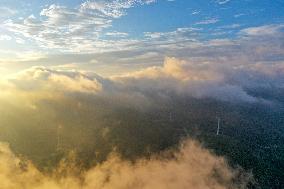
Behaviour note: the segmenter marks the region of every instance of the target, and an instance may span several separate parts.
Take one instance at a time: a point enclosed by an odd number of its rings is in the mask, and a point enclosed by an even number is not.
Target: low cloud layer
[[[149,90],[167,91],[174,92],[178,94],[185,95],[192,97],[199,98],[213,98],[218,100],[233,101],[247,101],[252,102],[258,100],[253,97],[248,95],[244,90],[240,84],[231,83],[227,81],[229,74],[226,69],[217,64],[208,64],[208,62],[195,62],[185,61],[174,58],[166,58],[163,67],[153,67],[149,68],[127,75],[124,77],[119,77],[118,80],[121,80],[129,86],[133,88],[137,87],[143,90]]]
[[[74,71],[69,71],[67,72],[50,69],[43,67],[36,67],[24,71],[16,75],[16,77],[10,79],[11,83],[19,89],[26,91],[45,91],[54,92],[58,91],[65,92],[70,92],[95,93],[101,90],[101,84],[93,77],[86,74]]]
[[[174,188],[185,189],[226,189],[224,188],[237,189],[246,188],[247,184],[252,178],[249,174],[241,172],[240,170],[230,168],[222,157],[218,157],[214,155],[207,150],[203,149],[200,145],[192,141],[186,141],[177,152],[168,152],[149,159],[141,159],[134,163],[123,160],[116,155],[110,156],[107,161],[92,168],[85,172],[75,174],[76,167],[61,163],[61,164],[53,174],[49,175],[42,173],[33,166],[30,162],[22,160],[11,151],[7,144],[3,143],[0,144],[0,175],[1,183],[0,185],[2,189],[24,188],[31,189],[84,189],[130,189],[134,188],[139,189],[150,189],[154,188],[161,189]]]
[[[97,95],[105,97],[116,98],[117,96],[130,98],[134,101],[140,99],[149,100],[149,93],[162,94],[174,94],[180,96],[186,96],[200,99],[205,98],[212,98],[217,100],[233,102],[249,102],[253,103],[260,102],[266,102],[272,100],[261,96],[256,96],[249,92],[257,89],[264,90],[276,90],[283,91],[283,79],[284,68],[282,63],[274,64],[260,63],[244,65],[240,64],[225,65],[218,62],[181,60],[176,58],[166,58],[162,66],[149,67],[141,70],[117,76],[109,77],[101,77],[93,72],[77,71],[65,71],[43,67],[34,67],[12,76],[8,80],[14,90],[29,92],[42,91],[50,93],[58,92],[67,93],[81,93]]]

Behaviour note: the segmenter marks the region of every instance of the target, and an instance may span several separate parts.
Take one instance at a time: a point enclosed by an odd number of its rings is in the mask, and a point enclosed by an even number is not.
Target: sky
[[[0,74],[3,76],[36,66],[54,67],[58,69],[72,69],[93,71],[101,75],[110,76],[126,73],[152,66],[161,66],[166,57],[174,57],[186,60],[198,59],[214,61],[223,60],[232,61],[233,57],[237,58],[246,56],[249,62],[256,62],[271,61],[276,62],[283,61],[284,57],[282,40],[284,29],[284,0],[202,0],[198,1],[186,0],[74,0],[46,0],[42,1],[32,0],[0,0]]]

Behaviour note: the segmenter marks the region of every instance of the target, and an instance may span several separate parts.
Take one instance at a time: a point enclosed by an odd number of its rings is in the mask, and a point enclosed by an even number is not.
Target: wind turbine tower
[[[219,135],[220,127],[220,119],[221,118],[217,117],[218,123],[216,134],[217,135]]]
[[[61,147],[60,140],[60,130],[62,129],[62,125],[58,125],[57,130],[57,141],[56,150],[59,151]]]

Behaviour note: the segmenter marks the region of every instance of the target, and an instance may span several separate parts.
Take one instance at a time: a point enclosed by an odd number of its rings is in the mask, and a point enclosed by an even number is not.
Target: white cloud
[[[108,32],[104,35],[115,37],[127,37],[128,35],[128,33],[120,32]]]
[[[154,0],[120,0],[110,1],[100,0],[98,1],[89,1],[85,2],[81,5],[81,9],[86,10],[91,10],[97,11],[103,15],[104,16],[116,18],[118,18],[126,14],[125,9],[128,9],[138,4],[149,4],[155,2]]]
[[[284,28],[284,25],[263,25],[265,26],[252,27],[241,30],[241,33],[245,35],[254,36],[266,36],[264,35],[272,36],[276,34],[280,34],[283,32],[279,31]]]
[[[196,15],[200,14],[201,11],[196,10],[191,13],[192,15]]]
[[[231,25],[226,25],[218,28],[227,29],[235,29],[241,27],[241,25],[239,24],[229,24]]]
[[[215,18],[212,18],[205,20],[195,23],[197,25],[203,25],[214,24],[220,21],[218,20],[220,19]]]
[[[18,52],[16,52],[12,50],[0,50],[0,52],[3,56],[2,58],[1,56],[0,63],[6,64],[4,65],[8,66],[10,62],[11,63],[15,63],[16,64],[21,62],[27,62],[38,61],[47,57],[46,55],[47,54],[40,51],[37,51],[25,50]]]
[[[242,17],[240,16],[245,16],[247,14],[243,13],[238,13],[240,14],[235,14],[234,17],[237,18]]]
[[[256,98],[249,95],[242,87],[239,83],[233,83],[227,82],[231,74],[238,75],[238,74],[222,68],[218,63],[200,62],[190,62],[181,60],[174,58],[166,58],[163,67],[151,67],[119,77],[113,78],[116,80],[123,83],[126,87],[137,88],[143,91],[153,90],[162,91],[171,91],[180,94],[186,95],[197,98],[214,98],[223,101],[239,102],[237,101],[257,102]]]
[[[201,28],[187,27],[183,28],[178,28],[174,31],[166,32],[145,32],[144,35],[146,39],[144,41],[152,43],[152,44],[159,43],[159,44],[164,43],[166,44],[170,42],[171,43],[177,43],[182,44],[182,40],[183,41],[185,42],[189,40],[193,41],[191,42],[196,41],[196,37],[198,34],[198,32],[202,30]]]
[[[11,16],[16,14],[17,12],[17,11],[8,7],[2,6],[0,8],[0,18],[9,18]]]
[[[25,44],[25,40],[21,38],[15,38],[16,43],[21,44]]]
[[[0,41],[5,41],[3,40],[8,41],[9,41],[13,38],[11,36],[7,35],[0,35]]]
[[[5,25],[9,30],[17,34],[20,34],[30,39],[34,39],[41,47],[46,48],[73,49],[78,45],[81,47],[87,44],[92,44],[97,38],[98,34],[102,29],[110,26],[111,20],[105,18],[97,17],[95,15],[74,9],[69,9],[65,7],[55,5],[51,5],[51,6],[41,11],[42,19],[37,19],[32,15],[22,21],[15,22],[11,21],[7,21]]]
[[[45,68],[46,67],[34,67],[24,71],[15,75],[8,80],[13,83],[15,87],[21,90],[28,91],[35,91],[52,92],[56,91],[61,92],[71,92],[92,93],[96,93],[101,91],[102,87],[100,83],[94,77],[82,72],[74,71],[63,71]]]
[[[226,4],[232,0],[218,0],[217,3],[221,5]]]
[[[48,49],[56,49],[61,51],[82,52],[98,52],[110,48],[112,51],[115,41],[106,41],[99,38],[105,28],[111,27],[113,19],[123,16],[125,14],[125,10],[134,6],[149,4],[156,1],[150,0],[116,0],[114,1],[87,1],[77,8],[70,8],[54,4],[41,10],[40,14],[40,18],[37,18],[33,15],[21,20],[14,21],[10,20],[5,21],[4,25],[6,29],[18,35],[21,35],[36,42],[41,48]],[[126,36],[126,33],[118,32],[110,32],[107,34],[113,35]],[[121,43],[127,43],[127,41],[122,41]]]

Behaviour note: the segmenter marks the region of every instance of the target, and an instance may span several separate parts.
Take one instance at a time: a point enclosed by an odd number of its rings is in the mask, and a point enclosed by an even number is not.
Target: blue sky
[[[102,70],[122,68],[124,64],[131,65],[126,68],[137,69],[151,65],[156,65],[168,56],[173,56],[178,58],[189,59],[197,56],[203,58],[213,53],[208,51],[213,41],[216,47],[216,39],[222,51],[214,52],[214,56],[231,56],[227,48],[229,43],[232,50],[241,43],[240,49],[246,48],[243,43],[245,38],[253,44],[261,38],[268,40],[266,44],[275,43],[282,38],[284,19],[284,0],[202,0],[198,1],[184,0],[77,0],[70,1],[64,0],[48,0],[44,1],[32,0],[0,0],[0,66],[3,74],[34,66],[55,66],[75,64],[81,69],[94,69],[105,74]],[[197,55],[185,52],[193,48],[203,49],[207,54],[202,57],[202,53]],[[125,62],[125,55],[128,59],[134,56],[144,60]],[[282,60],[282,54],[278,53],[274,59]],[[279,37],[279,40],[267,37],[268,34]],[[122,57],[124,63],[119,63]]]
[[[125,14],[118,19],[114,19],[112,26],[109,30],[115,30],[123,32],[129,32],[133,38],[140,36],[145,32],[168,32],[183,27],[199,27],[211,30],[221,26],[226,26],[234,24],[240,24],[242,27],[255,26],[266,24],[279,23],[283,22],[284,16],[283,7],[284,9],[284,1],[278,0],[273,1],[265,0],[232,0],[228,1],[224,0],[202,0],[198,1],[182,0],[176,0],[172,1],[164,0],[156,0],[156,1],[147,5],[136,4],[124,10]],[[0,0],[1,8],[6,7],[16,12],[12,15],[7,14],[6,19],[16,19],[20,17],[26,17],[33,15],[39,18],[42,9],[54,4],[71,8],[78,8],[84,1],[75,0],[69,1],[64,0],[37,1],[36,0],[30,1]],[[215,19],[219,21],[212,24],[195,25],[199,22],[205,21],[211,19]]]

